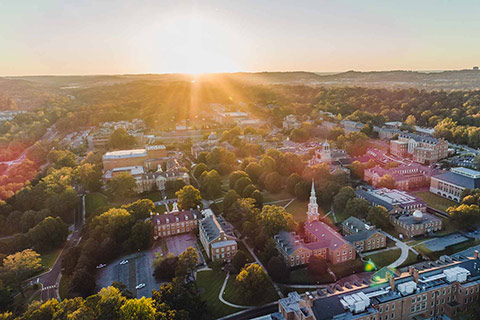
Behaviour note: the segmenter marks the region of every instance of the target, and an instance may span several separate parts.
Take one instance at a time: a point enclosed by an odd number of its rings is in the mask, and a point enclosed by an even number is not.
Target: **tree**
[[[234,188],[235,184],[237,180],[244,177],[248,177],[248,175],[245,171],[237,170],[235,171],[233,171],[229,176],[229,185],[231,189]]]
[[[383,176],[382,176],[377,184],[378,189],[379,188],[383,188],[394,189],[395,187],[395,180],[391,175],[387,174]]]
[[[154,233],[153,226],[152,222],[150,220],[144,221],[139,219],[132,228],[130,239],[130,244],[132,249],[137,250],[143,250],[149,248],[153,240]]]
[[[141,299],[131,299],[126,301],[120,309],[120,315],[119,319],[124,320],[138,319],[139,320],[154,320],[155,316],[156,310],[153,304],[153,299],[149,298],[142,297]]]
[[[136,181],[130,173],[126,172],[122,172],[113,176],[106,184],[107,192],[111,198],[116,199],[127,199],[133,197],[136,193],[137,184]]]
[[[263,171],[262,168],[257,162],[252,161],[250,162],[249,162],[245,169],[245,170],[248,174],[248,175],[253,182],[258,182],[260,177],[261,176]]]
[[[40,255],[36,252],[30,249],[27,249],[20,252],[10,255],[3,259],[3,265],[2,270],[6,275],[6,279],[12,282],[14,286],[16,286],[24,298],[22,282],[30,276],[42,269]]]
[[[286,188],[287,192],[291,194],[291,195],[295,195],[295,188],[296,184],[302,180],[301,176],[300,175],[296,173],[292,173],[287,179],[286,184]]]
[[[259,221],[261,224],[265,234],[270,237],[276,234],[281,230],[294,230],[295,226],[295,223],[292,215],[287,212],[283,207],[272,205],[267,205],[263,207],[263,208],[259,216]]]
[[[290,271],[283,258],[279,256],[274,256],[268,261],[267,268],[268,272],[271,277],[274,281],[280,282],[284,282],[288,281],[290,275]]]
[[[116,130],[115,130],[109,138],[108,142],[107,143],[108,148],[113,149],[130,149],[136,145],[136,141],[134,136],[129,135],[125,129],[121,128]]]
[[[222,192],[222,181],[220,176],[216,170],[211,170],[209,171],[204,171],[200,178],[200,188],[203,193],[206,197],[210,199],[214,199],[220,196]]]
[[[362,219],[366,218],[369,209],[369,205],[367,201],[365,199],[357,198],[356,197],[349,200],[348,201],[344,211],[344,215],[347,216],[353,216]]]
[[[347,186],[340,189],[338,193],[334,196],[333,203],[333,211],[339,214],[342,214],[345,209],[346,205],[348,201],[349,200],[355,197],[355,192],[352,187]]]
[[[123,205],[121,208],[125,209],[131,213],[137,220],[140,219],[145,219],[149,217],[151,212],[154,212],[155,208],[155,206],[152,200],[148,199],[141,199],[126,205]]]
[[[199,262],[199,257],[198,253],[196,249],[192,247],[188,247],[184,252],[179,255],[177,265],[176,272],[175,272],[177,277],[190,277],[193,272],[196,266]]]
[[[465,229],[474,225],[478,224],[480,220],[480,207],[475,204],[470,205],[462,204],[456,207],[448,207],[447,212],[450,216],[452,223],[460,229]]]
[[[275,193],[279,192],[282,188],[282,178],[278,172],[271,172],[266,175],[264,183],[265,183],[265,188],[269,191],[273,193]]]
[[[223,202],[223,210],[225,211],[231,208],[234,203],[240,198],[236,191],[232,189],[231,191],[230,189],[224,197]]]
[[[73,153],[67,150],[51,150],[48,154],[47,158],[50,163],[53,163],[53,167],[59,169],[63,167],[74,167],[77,165],[76,160],[76,155]]]
[[[194,167],[193,172],[193,174],[195,178],[199,179],[202,173],[206,171],[207,171],[208,168],[206,164],[204,163],[199,163]]]
[[[111,286],[106,288],[102,288],[97,295],[99,299],[96,304],[96,314],[99,320],[116,320],[120,318],[120,310],[126,299],[121,293],[119,289],[115,287]]]
[[[33,228],[29,230],[28,235],[32,242],[35,248],[42,250],[46,250],[57,247],[64,243],[67,238],[68,234],[68,226],[64,223],[60,217],[55,218],[51,217],[47,217]]]
[[[240,177],[235,183],[234,188],[238,195],[239,193],[239,195],[243,194],[243,190],[249,185],[253,184],[252,180],[248,177]]]
[[[244,267],[238,275],[237,274],[236,280],[246,300],[250,300],[255,299],[255,293],[259,292],[265,288],[268,284],[268,276],[264,270],[260,265],[254,263]]]
[[[312,255],[309,260],[308,266],[307,268],[308,272],[312,275],[321,275],[325,274],[328,270],[328,265],[326,259],[322,257]]]
[[[250,195],[250,199],[251,198],[255,200],[255,205],[257,208],[261,208],[263,205],[263,197],[262,193],[258,190],[256,190]]]
[[[253,184],[249,184],[251,185],[246,186],[243,191],[242,196],[246,198],[251,197],[251,196],[255,190],[256,192],[257,188]]]
[[[247,262],[247,256],[244,251],[240,250],[235,254],[235,255],[232,260],[232,263],[236,271],[236,272],[240,272]]]
[[[310,184],[303,180],[301,180],[296,184],[294,189],[295,193],[295,196],[300,200],[304,201],[308,200],[310,192]]]
[[[190,185],[187,185],[180,190],[175,193],[175,194],[178,199],[179,208],[183,210],[186,210],[195,208],[202,205],[202,199],[200,191],[194,187]]]
[[[392,228],[392,224],[390,223],[388,211],[382,206],[374,206],[369,209],[367,216],[367,221],[368,221],[375,226],[385,231],[390,229]]]
[[[170,281],[174,278],[176,267],[177,269],[178,258],[172,254],[168,254],[167,257],[158,256],[154,261],[153,265],[154,267],[154,271],[153,276],[158,280],[165,280]]]

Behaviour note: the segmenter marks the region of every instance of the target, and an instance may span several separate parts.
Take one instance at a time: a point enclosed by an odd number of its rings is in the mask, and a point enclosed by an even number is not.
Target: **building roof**
[[[346,227],[352,230],[357,230],[357,232],[359,232],[367,229],[368,225],[363,221],[356,217],[352,216],[349,217],[342,222],[342,226]]]
[[[421,217],[419,216],[417,217],[413,214],[400,214],[395,218],[399,221],[407,225],[422,224],[426,223],[433,222],[441,221],[441,219],[431,214],[425,213],[423,213]]]
[[[372,229],[368,230],[363,230],[358,232],[354,234],[345,236],[345,240],[351,243],[353,242],[365,240],[369,238],[373,235],[379,232],[379,231],[375,229]]]
[[[393,190],[385,188],[377,189],[373,189],[367,190],[363,188],[359,188],[355,190],[356,196],[364,199],[371,203],[385,207],[388,211],[392,210],[396,206],[403,208],[415,208],[426,207],[426,204],[423,200],[404,191],[393,189]]]
[[[202,215],[196,210],[188,210],[184,211],[181,211],[172,213],[158,214],[154,215],[152,218],[152,222],[154,226],[157,225],[164,225],[176,222],[181,222],[195,220],[202,218]]]
[[[150,146],[146,146],[146,150],[164,150],[166,149],[165,145],[148,145]]]
[[[226,241],[222,241],[216,242],[212,244],[212,248],[220,248],[225,246],[234,245],[236,244],[236,241],[234,240],[224,240]]]
[[[454,171],[448,171],[442,174],[434,176],[432,178],[446,182],[461,187],[470,189],[479,188],[480,186],[480,178],[473,178],[462,173],[470,173],[470,171],[480,174],[480,172],[474,170],[463,168],[460,171],[458,167],[454,169],[458,169]]]
[[[229,236],[233,237],[233,229],[223,218],[219,217],[217,218],[214,214],[210,214],[200,221],[200,229],[209,243],[218,238],[222,232]]]
[[[147,156],[146,149],[132,149],[130,150],[121,150],[108,152],[103,155],[103,160],[118,159],[126,158],[141,157],[145,157]]]
[[[325,223],[320,221],[314,221],[310,222],[306,222],[304,226],[306,231],[312,234],[322,243],[322,247],[325,246],[331,250],[335,250],[340,247],[347,243],[346,241],[340,234]]]

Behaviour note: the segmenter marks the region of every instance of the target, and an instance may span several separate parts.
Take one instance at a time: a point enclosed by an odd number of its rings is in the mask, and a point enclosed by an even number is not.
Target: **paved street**
[[[51,269],[47,272],[39,276],[32,279],[34,281],[38,281],[42,284],[41,299],[45,301],[52,298],[60,299],[58,292],[58,287],[61,276],[61,262],[63,253],[68,249],[77,245],[80,239],[80,234],[84,221],[85,208],[84,203],[84,196],[78,207],[75,211],[75,216],[74,231],[69,237],[62,251],[59,255],[57,259]]]

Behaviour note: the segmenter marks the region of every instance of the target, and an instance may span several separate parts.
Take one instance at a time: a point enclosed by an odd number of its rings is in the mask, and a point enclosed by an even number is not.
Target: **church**
[[[347,241],[340,234],[327,224],[321,221],[320,218],[314,184],[312,180],[312,186],[307,213],[307,219],[304,224],[305,232],[305,236],[303,239],[294,232],[289,232],[283,230],[273,237],[279,251],[287,263],[291,267],[309,264],[308,263],[311,256],[320,256],[326,259],[329,263],[335,264],[355,260],[356,256],[355,248]]]
[[[345,150],[342,149],[332,148],[327,140],[316,148],[312,159],[309,160],[308,165],[312,166],[316,164],[326,163],[332,166],[340,166],[352,163],[351,162],[351,159]]]

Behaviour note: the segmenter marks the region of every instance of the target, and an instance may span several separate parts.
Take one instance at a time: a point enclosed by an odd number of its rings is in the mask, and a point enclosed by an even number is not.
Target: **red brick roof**
[[[341,235],[325,223],[320,221],[315,221],[311,222],[305,222],[305,231],[311,234],[319,240],[308,244],[311,246],[314,246],[309,249],[315,249],[327,247],[331,250],[335,250],[344,245],[348,243]]]
[[[202,216],[198,211],[194,210],[185,210],[187,211],[182,211],[171,213],[162,214],[158,214],[152,217],[152,222],[154,226],[161,225],[169,224],[171,223],[189,221],[197,219],[197,220],[202,218]]]

